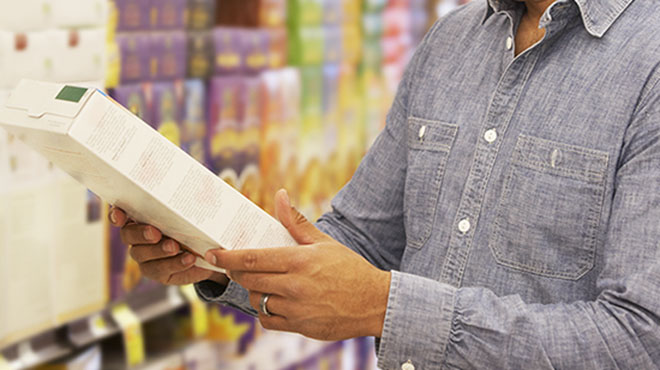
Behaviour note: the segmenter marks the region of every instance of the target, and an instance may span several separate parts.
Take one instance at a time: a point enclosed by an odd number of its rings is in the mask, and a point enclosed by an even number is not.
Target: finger
[[[288,194],[285,189],[280,189],[275,196],[275,212],[276,216],[280,222],[297,242],[301,244],[313,244],[317,242],[328,240],[329,236],[320,231],[316,226],[311,223],[294,207],[290,204],[290,200]]]
[[[286,299],[280,296],[271,293],[266,303],[266,308],[269,313],[274,316],[278,316],[286,318],[287,311],[283,308],[286,304]],[[259,314],[260,319],[261,321],[261,317],[268,317],[261,311],[261,300],[264,294],[265,293],[254,291],[250,291],[249,296],[249,301],[251,305]]]
[[[174,256],[178,254],[181,250],[179,244],[175,241],[166,237],[156,244],[140,245],[132,245],[129,252],[131,256],[136,262],[141,263]]]
[[[186,271],[176,273],[172,275],[169,280],[169,284],[176,285],[184,285],[196,283],[204,280],[208,280],[212,276],[214,272],[194,266]]]
[[[130,224],[123,227],[120,231],[120,235],[122,240],[126,245],[147,244],[155,244],[159,242],[162,238],[162,234],[159,230],[154,227],[150,225],[136,224]]]
[[[299,247],[280,247],[274,248],[237,250],[229,251],[222,249],[211,250],[206,253],[205,257],[208,262],[218,267],[231,271],[281,272],[288,272],[293,263],[298,260],[297,255],[301,254]]]
[[[109,212],[108,217],[112,225],[116,227],[120,227],[124,226],[128,219],[126,213],[122,210],[118,208],[114,207],[112,207]]]
[[[188,270],[194,266],[195,256],[189,253],[183,253],[181,255],[164,259],[160,259],[140,264],[140,269],[143,275],[153,280],[159,281],[164,284],[170,284],[170,280],[173,275]]]
[[[287,290],[286,288],[287,284],[291,279],[284,274],[280,273],[268,273],[237,271],[229,271],[232,280],[244,288],[249,291],[255,291],[273,293],[286,296]]]

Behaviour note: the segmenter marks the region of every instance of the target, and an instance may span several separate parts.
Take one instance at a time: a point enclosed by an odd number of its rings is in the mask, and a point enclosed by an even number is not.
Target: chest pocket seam
[[[405,206],[404,217],[408,246],[418,249],[422,248],[429,238],[434,224],[437,205],[446,167],[446,163],[458,130],[457,125],[440,121],[430,120],[410,116],[407,120],[408,130],[408,169],[406,177],[404,202]]]
[[[496,209],[496,216],[489,243],[491,251],[497,263],[518,270],[543,276],[571,280],[577,280],[593,268],[594,262],[598,227],[604,199],[605,176],[609,158],[607,153],[556,142],[525,135],[520,135],[517,142],[499,202]],[[582,235],[573,238],[573,249],[560,250],[572,240],[559,240],[556,250],[545,250],[537,249],[550,246],[537,244],[545,235],[534,227],[551,229],[566,222],[566,218],[577,229],[582,220]],[[549,220],[539,215],[543,212],[541,208],[525,210],[525,204],[516,204],[516,201],[527,200],[534,202],[536,197],[551,201],[553,196],[544,193],[551,193],[558,188],[575,193],[566,195],[563,205],[558,198],[555,208],[559,212],[564,211],[564,218],[556,216],[552,225],[542,223]],[[526,230],[532,235],[530,245],[522,245]],[[570,195],[576,196],[571,203]],[[552,189],[547,189],[551,185],[557,185]],[[573,220],[569,219],[571,215],[576,215]],[[535,218],[539,225],[534,225]]]

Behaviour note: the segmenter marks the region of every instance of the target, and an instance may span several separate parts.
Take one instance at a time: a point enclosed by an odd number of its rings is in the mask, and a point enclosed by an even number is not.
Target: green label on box
[[[56,97],[57,100],[61,100],[73,102],[78,103],[83,96],[87,90],[87,88],[84,88],[66,85],[58,94]]]

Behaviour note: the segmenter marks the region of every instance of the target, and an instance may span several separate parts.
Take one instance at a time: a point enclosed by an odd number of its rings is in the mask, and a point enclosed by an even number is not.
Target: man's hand
[[[161,232],[153,226],[138,224],[130,221],[125,213],[117,208],[112,208],[109,214],[109,219],[114,226],[121,227],[120,233],[123,243],[130,247],[130,255],[139,265],[143,276],[167,285],[184,285],[206,280],[212,280],[224,285],[228,284],[228,279],[225,275],[194,266],[195,256],[185,251],[178,242],[163,236]]]
[[[250,303],[260,313],[259,318],[263,326],[268,329],[296,332],[312,338],[327,340],[339,340],[362,336],[381,336],[389,292],[390,273],[378,269],[357,254],[320,231],[290,205],[288,195],[281,189],[275,198],[276,216],[301,246],[236,251],[216,250],[207,252],[206,258],[210,263],[228,270],[231,278],[250,292]],[[272,294],[267,303],[267,309],[273,316],[265,316],[260,309],[260,301],[264,293]]]

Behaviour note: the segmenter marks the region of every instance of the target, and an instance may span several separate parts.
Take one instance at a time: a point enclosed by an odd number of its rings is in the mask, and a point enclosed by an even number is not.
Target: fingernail
[[[185,266],[192,264],[194,262],[195,258],[192,254],[187,254],[183,257],[182,262],[182,264]]]
[[[118,223],[114,208],[110,213],[110,218],[111,222],[115,225]]]
[[[217,265],[217,258],[215,254],[213,252],[209,251],[208,251],[205,256],[206,261],[212,264],[213,265]]]
[[[175,253],[177,250],[177,245],[174,241],[170,240],[168,240],[163,244],[163,248],[164,252],[169,253]]]
[[[145,239],[149,241],[154,239],[155,237],[155,236],[151,228],[150,227],[146,227],[144,230],[143,234],[145,238]]]

